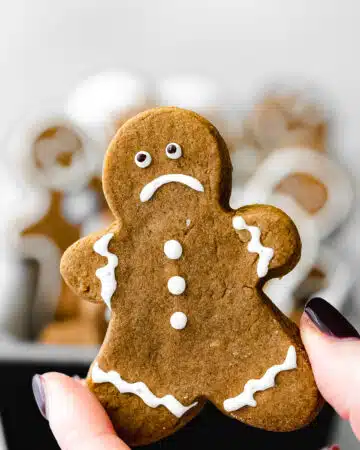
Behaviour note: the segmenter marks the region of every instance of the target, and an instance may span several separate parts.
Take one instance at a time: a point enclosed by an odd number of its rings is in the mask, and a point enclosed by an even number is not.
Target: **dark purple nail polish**
[[[45,419],[47,419],[46,412],[46,398],[44,386],[44,380],[42,376],[37,374],[33,376],[32,381],[32,388],[35,400],[38,407],[42,415]]]
[[[340,338],[360,338],[360,336],[358,332],[342,314],[325,300],[319,297],[309,300],[305,307],[305,312],[318,329],[327,335]]]

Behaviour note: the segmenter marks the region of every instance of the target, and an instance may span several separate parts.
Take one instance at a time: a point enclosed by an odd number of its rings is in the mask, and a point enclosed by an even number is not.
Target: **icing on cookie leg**
[[[103,383],[108,382],[114,385],[120,393],[131,393],[136,395],[142,399],[146,405],[152,408],[156,408],[161,405],[165,406],[172,414],[179,418],[183,416],[186,412],[197,405],[199,403],[195,402],[188,406],[185,406],[178,401],[174,396],[168,394],[162,397],[155,396],[150,390],[144,382],[129,383],[122,379],[118,373],[114,371],[105,372],[99,368],[98,363],[95,363],[92,370],[92,381],[95,383]]]
[[[257,407],[257,403],[253,396],[257,392],[266,390],[275,386],[275,377],[282,371],[288,371],[297,368],[296,355],[296,351],[294,346],[290,346],[285,360],[281,365],[276,365],[269,368],[261,379],[253,380],[249,380],[246,384],[242,393],[235,397],[224,400],[224,407],[225,411],[230,412],[235,411],[245,406]]]
[[[96,253],[107,258],[108,262],[106,266],[97,269],[96,274],[97,278],[101,281],[101,296],[108,307],[111,311],[111,300],[112,296],[116,290],[117,284],[115,276],[115,269],[118,264],[118,258],[114,253],[109,252],[108,247],[109,243],[113,236],[113,233],[108,233],[95,242],[93,248]]]
[[[248,226],[243,218],[239,216],[233,217],[233,227],[237,230],[245,230],[249,231],[251,235],[251,239],[248,245],[249,252],[258,254],[259,258],[257,266],[257,273],[260,278],[266,276],[268,272],[268,267],[270,262],[274,255],[274,250],[271,248],[265,247],[261,244],[260,240],[261,232],[259,228],[254,226]]]

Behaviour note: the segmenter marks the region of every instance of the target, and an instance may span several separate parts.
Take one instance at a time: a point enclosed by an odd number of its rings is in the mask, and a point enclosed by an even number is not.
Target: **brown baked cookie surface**
[[[199,412],[207,399],[224,413],[250,425],[276,431],[290,431],[306,425],[314,418],[322,402],[297,327],[278,310],[262,292],[261,287],[267,280],[288,273],[296,264],[300,256],[301,245],[297,229],[286,214],[271,206],[253,205],[234,211],[228,205],[231,186],[231,165],[226,145],[214,127],[207,121],[193,112],[171,107],[153,109],[139,115],[125,123],[114,138],[106,154],[103,177],[105,195],[116,221],[104,232],[93,234],[77,242],[66,251],[61,261],[61,271],[66,281],[79,296],[95,302],[105,302],[111,310],[111,317],[104,343],[88,374],[88,385],[104,406],[118,433],[128,444],[135,445],[153,442],[174,432]]]

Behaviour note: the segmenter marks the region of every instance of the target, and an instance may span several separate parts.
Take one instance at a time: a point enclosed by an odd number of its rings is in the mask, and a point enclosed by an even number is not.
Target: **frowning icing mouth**
[[[151,199],[155,192],[161,187],[166,184],[174,182],[180,183],[185,185],[199,192],[204,192],[204,188],[202,184],[195,178],[187,175],[179,174],[166,174],[168,175],[163,175],[153,180],[144,186],[140,194],[140,198],[141,202],[145,202]]]

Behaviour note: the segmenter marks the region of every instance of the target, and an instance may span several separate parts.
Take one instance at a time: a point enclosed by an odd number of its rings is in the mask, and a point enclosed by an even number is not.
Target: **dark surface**
[[[226,417],[209,404],[204,409],[200,415],[192,421],[184,428],[172,436],[155,444],[145,447],[146,450],[165,449],[232,449],[261,450],[265,449],[308,450],[318,450],[326,444],[327,431],[330,425],[333,413],[329,406],[325,407],[316,421],[308,427],[299,431],[284,434],[267,432],[251,428],[236,421]],[[86,366],[69,366],[50,364],[0,363],[0,410],[9,450],[20,450],[32,448],[39,450],[54,450],[59,448],[56,443],[49,429],[47,421],[42,418],[33,398],[31,387],[31,381],[33,374],[49,371],[60,371],[69,375],[85,376],[87,370]]]

